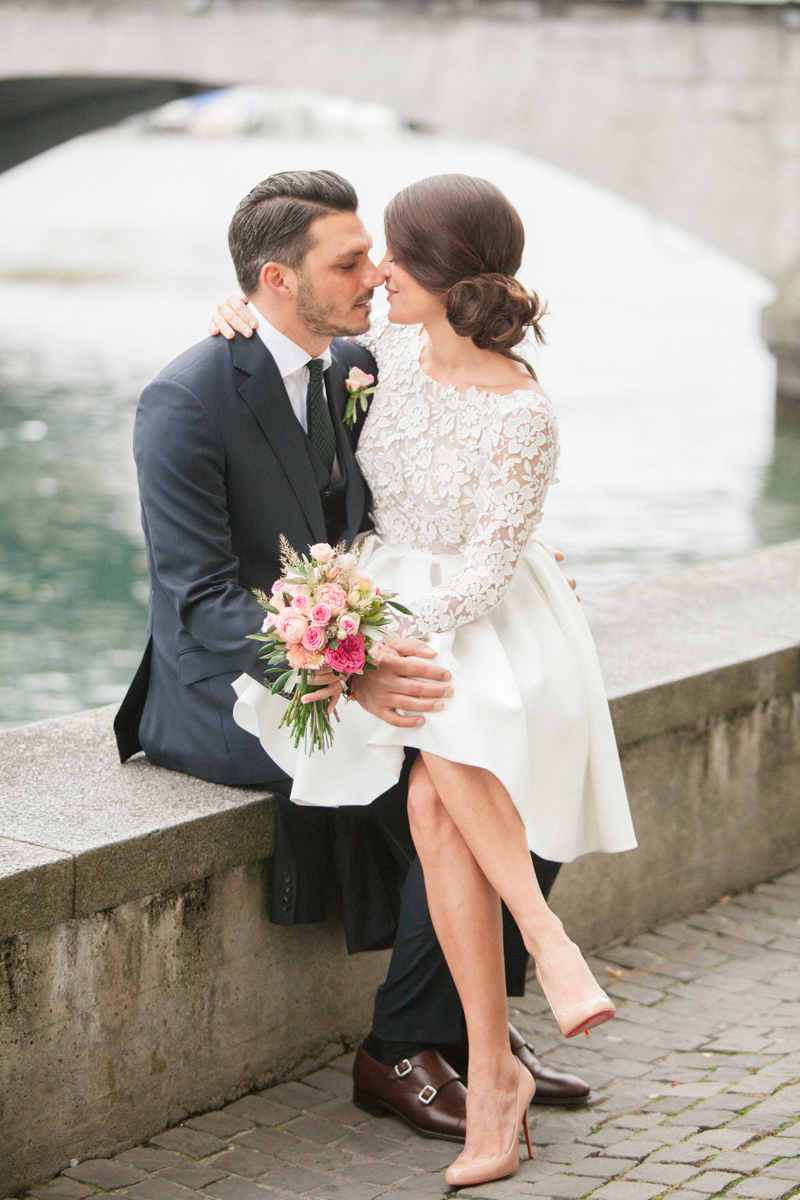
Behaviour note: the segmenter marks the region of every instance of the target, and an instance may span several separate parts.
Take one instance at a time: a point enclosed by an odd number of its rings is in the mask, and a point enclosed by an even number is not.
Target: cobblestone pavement
[[[780,1200],[800,1191],[800,869],[700,913],[608,949],[591,964],[619,1005],[619,1017],[577,1044],[561,1040],[535,984],[526,1000],[514,1002],[513,1020],[549,1062],[579,1071],[594,1087],[592,1105],[572,1110],[531,1108],[534,1155],[512,1179],[460,1191],[465,1200],[521,1200],[526,1197],[650,1200],[663,1196],[701,1200],[721,1196],[745,1200]],[[447,1143],[419,1138],[394,1118],[373,1119],[353,1106],[350,1097],[350,1053],[305,1078],[244,1097],[221,1110],[192,1119],[110,1159],[84,1161],[29,1194],[37,1200],[87,1200],[98,1193],[140,1200],[374,1200],[379,1197],[445,1196],[444,1170],[458,1149]]]

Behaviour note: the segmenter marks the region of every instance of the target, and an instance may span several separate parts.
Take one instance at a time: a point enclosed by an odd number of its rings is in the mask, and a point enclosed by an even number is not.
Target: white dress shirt
[[[308,364],[310,357],[308,353],[278,330],[250,303],[246,306],[258,323],[256,332],[271,354],[282,377],[293,411],[304,431],[308,434],[307,405],[307,390],[309,378]],[[329,344],[322,353],[316,356],[324,361],[323,372],[330,367],[332,360]],[[341,479],[338,459],[335,455],[330,481],[336,485]],[[327,398],[323,378],[323,390]]]

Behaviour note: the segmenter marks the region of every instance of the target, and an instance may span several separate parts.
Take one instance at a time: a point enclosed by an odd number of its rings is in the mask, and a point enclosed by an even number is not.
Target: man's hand
[[[577,582],[575,578],[562,571],[566,580],[572,589],[576,594],[576,599],[580,602],[580,597],[577,591]],[[557,562],[561,563],[565,557],[564,553],[559,547],[552,545],[550,548]]]
[[[413,714],[440,710],[444,709],[444,700],[453,694],[450,672],[428,661],[436,657],[436,652],[425,643],[415,639],[399,639],[388,646],[379,665],[375,670],[353,677],[353,696],[365,710],[389,724],[398,727],[415,727],[425,723],[425,717]],[[401,715],[397,709],[404,710],[412,715]]]
[[[209,332],[213,337],[221,333],[228,341],[238,332],[249,338],[257,327],[258,323],[247,307],[248,297],[234,294],[227,297],[218,307],[214,313],[208,327]]]

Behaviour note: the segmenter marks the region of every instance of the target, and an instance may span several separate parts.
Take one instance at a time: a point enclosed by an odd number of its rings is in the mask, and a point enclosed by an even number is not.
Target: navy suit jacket
[[[150,583],[146,655],[114,722],[122,762],[141,749],[154,764],[227,785],[260,785],[288,794],[289,780],[256,740],[233,722],[233,681],[241,672],[263,679],[257,644],[245,638],[260,627],[264,615],[250,589],[269,589],[280,573],[279,538],[282,533],[299,552],[328,538],[312,446],[295,416],[278,369],[260,337],[208,338],[173,361],[144,391],[137,410],[134,437]],[[339,866],[350,949],[389,944],[395,924],[397,844],[411,845],[400,833],[392,858],[367,811],[300,809],[278,798],[273,919],[285,923],[323,919],[333,865]],[[347,395],[344,381],[352,365],[376,375],[375,361],[363,347],[335,339],[325,383],[335,431],[338,461],[345,480],[346,540],[368,527],[368,492],[353,456],[364,413],[350,430],[341,421]],[[403,805],[402,787],[388,804]]]

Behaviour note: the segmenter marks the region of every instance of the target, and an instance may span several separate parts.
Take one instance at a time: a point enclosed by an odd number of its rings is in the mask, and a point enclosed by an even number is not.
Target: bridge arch
[[[612,0],[377,0],[227,0],[68,0],[57,7],[45,0],[0,0],[0,17],[6,35],[0,48],[0,81],[107,79],[113,81],[120,115],[150,88],[174,95],[238,83],[299,86],[384,104],[414,123],[430,125],[443,134],[501,141],[600,185],[677,224],[777,282],[782,290],[773,341],[777,349],[797,344],[798,396],[800,392],[800,285],[800,204],[800,11],[778,0],[759,4]]]

